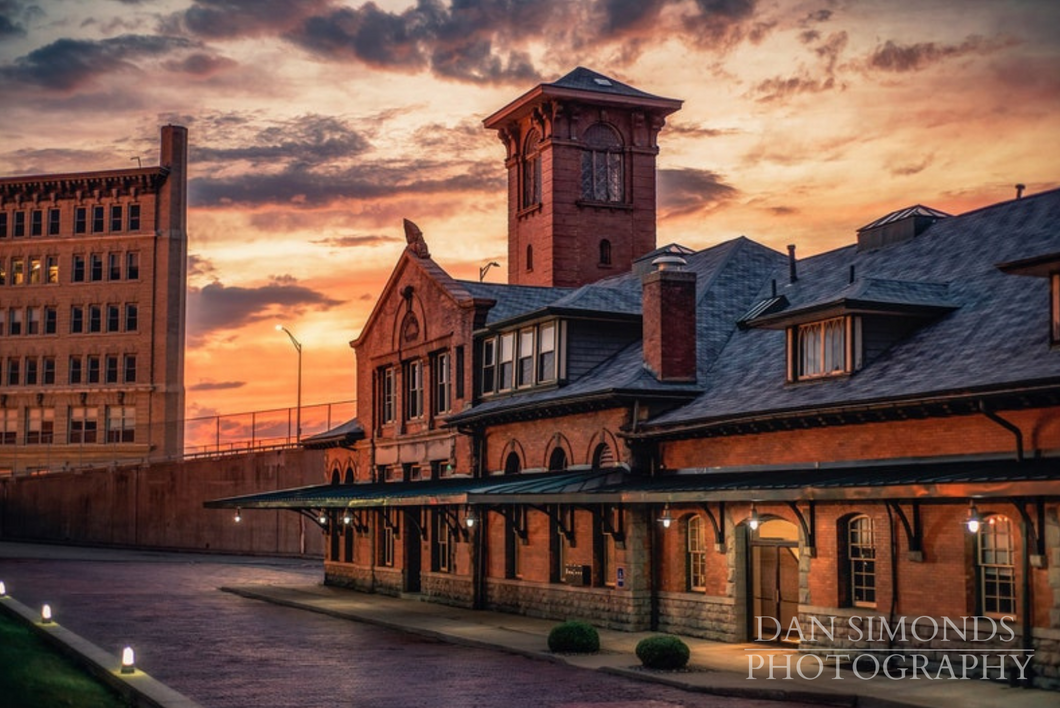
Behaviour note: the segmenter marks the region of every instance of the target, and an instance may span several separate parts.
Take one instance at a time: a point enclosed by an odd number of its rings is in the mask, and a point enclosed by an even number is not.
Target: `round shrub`
[[[548,646],[551,651],[559,653],[590,653],[598,651],[600,646],[598,632],[593,626],[586,622],[571,620],[555,626],[550,632],[548,638]]]
[[[637,656],[646,668],[670,670],[683,668],[688,662],[690,657],[689,647],[680,639],[674,636],[664,635],[659,635],[643,639],[637,645],[635,651]]]

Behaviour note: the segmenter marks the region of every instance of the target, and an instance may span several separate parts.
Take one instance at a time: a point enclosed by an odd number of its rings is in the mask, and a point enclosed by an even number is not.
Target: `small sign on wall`
[[[624,588],[624,580],[625,576],[624,567],[618,567],[616,571],[616,588]]]

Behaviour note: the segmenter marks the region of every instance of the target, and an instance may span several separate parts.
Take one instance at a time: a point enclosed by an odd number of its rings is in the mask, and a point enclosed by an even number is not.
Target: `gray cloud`
[[[228,390],[236,389],[244,387],[248,382],[242,381],[227,381],[219,382],[208,380],[199,380],[201,381],[186,388],[190,391],[205,391]]]
[[[193,149],[192,159],[202,162],[226,162],[245,160],[254,165],[266,165],[285,164],[293,168],[304,168],[333,162],[357,155],[370,149],[369,141],[343,120],[335,117],[315,114],[307,114],[294,119],[259,129],[248,143],[231,147],[216,147],[209,145]],[[246,131],[246,123],[233,116],[228,116],[233,124],[241,128],[241,137]]]
[[[930,65],[953,58],[971,54],[987,54],[1013,44],[1014,40],[1010,38],[988,39],[978,35],[971,35],[958,45],[942,45],[932,42],[902,45],[890,40],[875,49],[866,62],[866,66],[870,69],[897,73],[918,71]]]
[[[725,183],[718,174],[709,170],[683,168],[681,169],[662,169],[658,171],[659,189],[659,205],[665,217],[685,216],[696,212],[709,210],[737,196],[738,192],[735,188]]]
[[[308,309],[317,310],[328,310],[344,303],[311,288],[298,284],[297,280],[288,275],[274,277],[267,285],[255,287],[227,286],[217,280],[201,288],[188,288],[188,322],[189,338],[196,339],[210,332],[234,329],[270,318],[278,310],[298,314]]]
[[[377,234],[371,234],[367,235],[349,235],[311,241],[312,243],[317,244],[340,248],[348,248],[368,246],[377,246],[400,241],[399,237]]]

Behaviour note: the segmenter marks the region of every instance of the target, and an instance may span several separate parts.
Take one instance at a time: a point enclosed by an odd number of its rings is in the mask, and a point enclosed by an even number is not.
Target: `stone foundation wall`
[[[710,596],[697,593],[659,593],[659,632],[688,635],[718,641],[729,642],[738,641],[740,634],[738,630],[735,612],[735,601],[731,598]]]
[[[473,585],[470,577],[465,575],[457,575],[446,573],[423,573],[421,577],[421,593],[428,599],[433,602],[465,608],[471,608],[473,604]]]
[[[597,626],[624,631],[646,631],[650,625],[650,595],[646,592],[638,592],[605,588],[588,588],[510,580],[490,579],[488,583],[487,608],[493,610],[562,621],[570,619],[585,620]]]

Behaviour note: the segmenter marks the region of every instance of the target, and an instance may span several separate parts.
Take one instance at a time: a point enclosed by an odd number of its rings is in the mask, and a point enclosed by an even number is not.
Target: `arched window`
[[[354,484],[354,471],[351,465],[348,465],[345,470],[344,483],[347,484]]]
[[[977,570],[981,610],[984,615],[1016,615],[1016,578],[1015,574],[1013,534],[1011,521],[1006,516],[990,515],[984,521],[978,530]]]
[[[599,265],[612,265],[612,253],[611,242],[607,239],[601,239],[599,246]]]
[[[531,130],[527,136],[523,147],[521,198],[520,208],[527,208],[541,203],[541,157],[540,152],[541,134],[536,130]]]
[[[549,456],[548,467],[549,471],[555,471],[564,470],[567,466],[567,457],[565,451],[562,447],[555,447]]]
[[[336,485],[340,484],[340,470],[336,467],[331,474],[331,484]]]
[[[613,467],[615,463],[614,455],[610,446],[606,443],[599,443],[594,450],[592,463],[593,469],[599,469]]]
[[[702,516],[696,515],[689,517],[687,523],[687,552],[688,590],[705,590],[706,584],[706,555],[705,532]]]
[[[846,544],[849,580],[849,605],[854,606],[876,606],[875,574],[875,563],[876,553],[872,520],[868,515],[858,515],[850,519],[847,524]]]
[[[532,245],[527,245],[526,250],[526,259],[525,259],[527,271],[532,271],[534,266],[533,263],[533,250]]]
[[[623,145],[620,136],[614,129],[604,123],[597,123],[587,129],[582,138],[586,146],[582,156],[581,190],[583,199],[604,202],[624,202]]]
[[[517,474],[521,471],[521,461],[518,454],[512,450],[508,455],[505,461],[504,472],[506,475]]]

